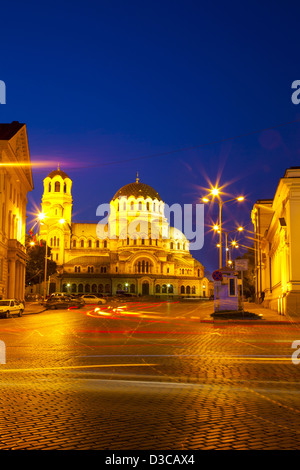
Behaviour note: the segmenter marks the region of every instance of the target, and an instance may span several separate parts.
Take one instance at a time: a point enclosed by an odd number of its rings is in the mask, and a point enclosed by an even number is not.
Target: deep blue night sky
[[[221,185],[231,183],[226,189],[232,195],[243,193],[248,199],[242,206],[230,205],[224,213],[227,230],[233,230],[236,222],[245,224],[250,222],[251,207],[257,199],[273,197],[279,180],[287,167],[300,165],[300,107],[291,103],[292,81],[300,79],[299,60],[299,20],[300,6],[298,2],[207,2],[164,0],[147,2],[139,1],[64,1],[53,1],[47,5],[37,1],[7,2],[1,5],[1,57],[0,80],[6,81],[7,103],[0,106],[0,122],[26,122],[32,163],[45,162],[43,167],[33,166],[34,189],[28,196],[29,221],[35,206],[40,206],[43,178],[59,164],[73,180],[74,221],[97,221],[96,209],[99,204],[109,201],[119,188],[135,179],[138,170],[141,181],[153,186],[167,203],[197,203],[209,181],[214,184],[219,177]],[[219,266],[216,240],[207,233],[203,250],[192,253],[211,271]],[[205,211],[207,224],[216,217],[215,207]]]

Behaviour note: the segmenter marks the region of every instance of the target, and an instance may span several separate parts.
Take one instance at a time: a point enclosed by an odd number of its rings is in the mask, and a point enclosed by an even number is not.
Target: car
[[[24,304],[21,302],[15,299],[2,299],[4,300],[0,300],[0,316],[7,318],[8,318],[12,315],[17,314],[18,316],[22,316],[24,309]]]
[[[81,300],[85,302],[83,303],[90,304],[97,304],[97,305],[101,304],[105,304],[106,302],[106,300],[95,295],[91,294],[86,294],[81,296]]]
[[[84,306],[84,302],[79,299],[75,299],[68,296],[61,296],[57,297],[51,297],[45,302],[44,303],[45,308],[48,309],[56,309],[75,308],[80,308]]]

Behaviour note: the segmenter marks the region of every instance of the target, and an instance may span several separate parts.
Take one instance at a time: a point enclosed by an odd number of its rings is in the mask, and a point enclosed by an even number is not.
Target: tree
[[[26,286],[34,284],[38,284],[44,280],[45,270],[45,242],[43,241],[39,244],[31,245],[28,237],[26,242],[27,250],[26,271],[25,282]],[[47,278],[52,274],[56,273],[57,266],[55,262],[50,259],[51,253],[51,249],[47,246]]]

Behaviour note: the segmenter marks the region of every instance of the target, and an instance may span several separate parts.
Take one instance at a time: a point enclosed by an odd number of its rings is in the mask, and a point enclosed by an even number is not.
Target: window
[[[97,291],[97,286],[98,285],[94,284],[92,286],[92,293],[96,293]]]
[[[89,239],[88,244],[89,248],[93,247],[92,246],[92,241],[90,240]]]
[[[78,293],[83,293],[83,284],[79,284],[78,287]]]
[[[131,202],[130,206],[130,210],[134,210],[134,202]]]
[[[74,271],[75,269],[75,273],[80,273],[81,271],[81,267],[79,266],[75,266]]]
[[[169,285],[168,288],[168,293],[173,293],[173,285]]]
[[[161,292],[163,293],[167,293],[167,285],[164,284],[163,286],[162,284],[162,288]]]
[[[181,286],[181,294],[185,294],[185,286]]]
[[[94,267],[92,266],[88,266],[88,273],[93,273],[94,271]]]
[[[55,192],[60,192],[60,184],[57,180],[55,183]]]
[[[158,293],[160,293],[160,286],[158,283],[155,288],[155,292]]]
[[[106,284],[105,287],[105,293],[110,293],[110,284]]]
[[[84,246],[84,240],[81,240],[80,244],[82,249]]]
[[[229,296],[234,296],[236,295],[235,288],[235,279],[233,278],[229,278],[229,282],[228,286],[229,290]]]
[[[98,293],[103,293],[104,290],[103,285],[104,284],[99,284],[98,287]]]
[[[76,241],[74,238],[73,243],[73,248],[76,248]]]
[[[196,294],[196,288],[194,285],[192,288],[192,294]]]
[[[148,202],[147,201],[146,206],[146,207],[149,212],[150,208],[150,203]]]
[[[90,293],[90,286],[91,285],[87,284],[85,286],[85,293]]]
[[[100,243],[98,239],[96,242],[96,248],[99,248],[100,247]]]
[[[107,248],[107,240],[105,240],[104,243],[104,248]]]

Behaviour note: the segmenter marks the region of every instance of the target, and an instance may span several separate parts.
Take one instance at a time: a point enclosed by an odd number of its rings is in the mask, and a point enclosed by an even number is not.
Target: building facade
[[[277,311],[280,314],[292,316],[300,316],[300,245],[299,241],[300,225],[300,167],[293,167],[286,170],[284,176],[280,180],[274,198],[266,200],[258,200],[254,205],[252,212],[252,221],[254,226],[255,236],[256,291],[257,302],[263,302],[263,305]]]
[[[140,182],[138,177],[134,183],[127,184],[117,191],[106,208],[110,216],[98,223],[82,223],[72,222],[73,199],[71,194],[72,182],[66,173],[58,168],[50,173],[44,180],[44,191],[42,199],[42,211],[45,215],[45,223],[40,226],[39,238],[46,240],[51,249],[52,259],[58,264],[58,275],[50,279],[48,292],[59,291],[78,293],[116,294],[119,290],[138,295],[148,295],[162,298],[172,296],[208,297],[210,293],[210,283],[204,276],[204,266],[190,255],[189,242],[181,231],[169,226],[164,213],[164,203],[155,189],[148,185]]]
[[[26,261],[25,240],[27,195],[33,188],[26,125],[16,121],[9,124],[0,124],[0,298],[14,298],[23,300],[25,296],[25,273]]]

